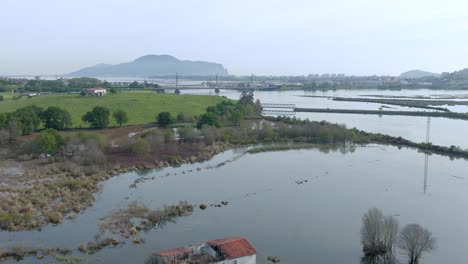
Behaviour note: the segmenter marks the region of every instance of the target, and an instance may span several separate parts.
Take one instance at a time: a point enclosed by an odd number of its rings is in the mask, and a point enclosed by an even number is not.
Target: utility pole
[[[216,88],[219,88],[218,83],[218,74],[216,74]]]
[[[178,88],[178,74],[176,71],[176,91]]]

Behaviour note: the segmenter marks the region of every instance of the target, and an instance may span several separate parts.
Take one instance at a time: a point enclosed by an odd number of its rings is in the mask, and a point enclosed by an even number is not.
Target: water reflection
[[[428,172],[428,168],[429,154],[427,153],[425,153],[424,171],[424,185],[423,183],[424,188],[423,188],[424,190],[424,194],[426,194],[427,186]]]
[[[30,244],[48,247],[62,246],[72,248],[86,241],[91,241],[99,231],[100,220],[115,209],[126,208],[129,203],[136,201],[147,204],[151,208],[159,208],[185,200],[195,204],[229,201],[229,205],[222,207],[210,207],[206,210],[196,210],[191,216],[178,219],[177,224],[170,224],[144,234],[147,243],[106,249],[97,253],[87,263],[143,263],[147,256],[153,252],[222,237],[235,235],[246,236],[258,250],[259,264],[269,256],[279,256],[282,263],[341,263],[358,264],[363,253],[359,237],[362,216],[370,207],[378,207],[388,214],[397,217],[402,224],[418,223],[427,228],[439,239],[439,249],[424,257],[425,264],[451,263],[467,263],[463,253],[468,243],[468,230],[464,225],[468,220],[468,212],[459,208],[465,208],[468,195],[468,182],[455,179],[449,175],[464,175],[468,169],[468,163],[464,160],[454,160],[438,155],[431,155],[431,191],[426,178],[426,187],[431,197],[421,195],[421,169],[423,154],[413,149],[376,145],[364,147],[353,145],[340,145],[326,148],[305,150],[248,154],[236,159],[238,155],[230,151],[218,155],[205,163],[187,164],[177,168],[165,168],[145,176],[148,180],[132,188],[128,186],[140,177],[135,173],[127,173],[105,181],[102,193],[98,195],[95,204],[73,220],[66,220],[62,225],[45,227],[42,232],[27,231],[15,233],[13,238],[6,232],[0,233],[0,244]],[[23,263],[51,263],[34,259],[27,259]]]

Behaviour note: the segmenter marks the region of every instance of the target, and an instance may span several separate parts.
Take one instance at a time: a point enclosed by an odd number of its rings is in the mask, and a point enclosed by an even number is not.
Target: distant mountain
[[[228,72],[222,64],[200,61],[191,61],[185,60],[183,61],[169,55],[145,55],[131,62],[114,65],[106,64],[100,64],[93,66],[84,68],[69,74],[69,76],[92,77],[102,76],[103,77],[145,77],[174,75],[176,72],[181,75],[202,76],[219,74],[220,75],[228,75]]]
[[[398,76],[402,79],[416,79],[428,77],[440,77],[440,74],[436,73],[427,72],[427,71],[416,70],[412,70],[403,73]]]

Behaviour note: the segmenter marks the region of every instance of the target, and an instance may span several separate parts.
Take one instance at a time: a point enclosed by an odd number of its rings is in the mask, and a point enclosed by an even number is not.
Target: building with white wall
[[[103,96],[107,93],[107,89],[105,88],[98,87],[94,88],[90,88],[86,90],[88,94],[94,95],[97,96]]]

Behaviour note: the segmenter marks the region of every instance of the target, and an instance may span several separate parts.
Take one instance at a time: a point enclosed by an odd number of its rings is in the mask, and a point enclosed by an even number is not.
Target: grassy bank
[[[318,146],[320,146],[316,144],[276,144],[274,145],[257,146],[247,151],[248,153],[252,154],[264,152],[281,151],[291,150],[306,149],[314,148]]]
[[[153,92],[141,91],[139,92],[125,92],[114,94],[108,94],[102,97],[88,96],[82,96],[75,94],[56,94],[42,95],[30,98],[24,96],[14,101],[12,94],[4,94],[5,99],[0,104],[0,113],[14,111],[19,108],[25,107],[29,105],[36,105],[40,107],[46,108],[50,106],[56,106],[68,110],[72,117],[73,127],[87,127],[88,125],[81,120],[82,116],[96,106],[103,106],[109,108],[111,112],[116,110],[121,109],[127,112],[129,119],[128,125],[132,125],[145,124],[155,122],[156,115],[161,112],[166,111],[176,115],[181,112],[197,115],[204,113],[206,108],[227,99],[222,97],[214,96],[183,95],[165,94],[160,94]],[[112,120],[111,126],[116,125]]]
[[[377,115],[385,115],[408,116],[431,117],[438,117],[464,120],[468,120],[468,114],[451,112],[446,112],[424,111],[405,111],[373,110],[347,109],[340,109],[318,108],[295,108],[294,111],[297,112],[302,112],[325,113],[329,113],[352,114]]]
[[[440,107],[435,106],[443,106],[447,105],[451,106],[458,105],[468,105],[468,101],[439,100],[425,100],[417,99],[419,100],[405,99],[395,99],[381,98],[377,99],[369,98],[352,98],[334,97],[330,97],[335,101],[358,102],[372,103],[394,105],[403,106],[417,108],[422,108],[443,111],[449,112],[448,108]]]

